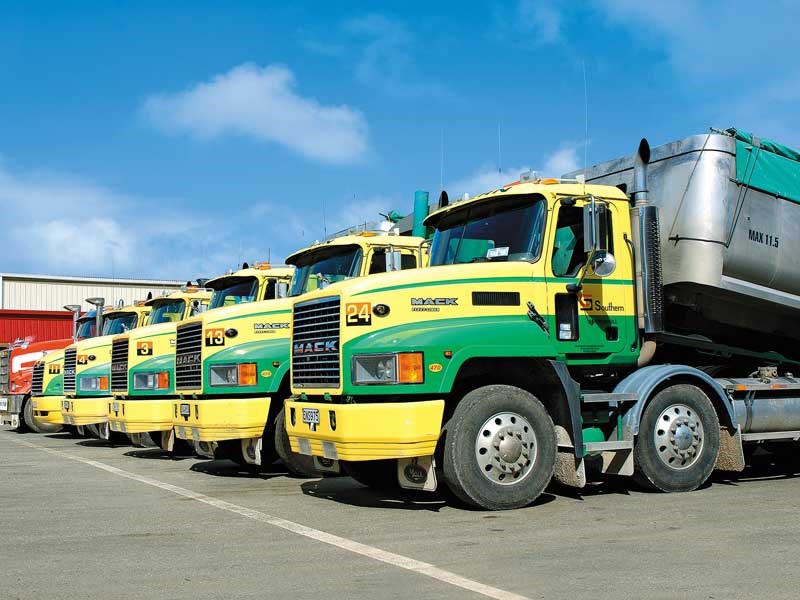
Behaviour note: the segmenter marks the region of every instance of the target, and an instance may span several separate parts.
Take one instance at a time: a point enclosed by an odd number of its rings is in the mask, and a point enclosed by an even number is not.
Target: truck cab
[[[31,379],[31,398],[30,402],[33,421],[37,429],[43,432],[56,431],[63,423],[61,412],[63,400],[63,377],[64,349],[70,344],[83,339],[88,339],[97,335],[96,328],[97,320],[95,311],[89,311],[81,315],[76,315],[74,337],[58,341],[59,349],[48,352],[36,362],[33,368]]]
[[[149,300],[145,304],[151,309],[146,326],[134,329],[113,338],[111,356],[111,379],[110,383],[112,398],[108,404],[109,431],[126,434],[136,443],[142,444],[140,436],[149,432],[159,432],[154,442],[160,443],[160,430],[170,431],[172,427],[168,402],[166,414],[151,414],[155,407],[144,401],[149,395],[158,392],[168,395],[174,391],[174,354],[176,326],[178,322],[201,313],[207,309],[212,297],[211,289],[186,286],[182,291]],[[128,400],[141,400],[129,404]]]
[[[259,465],[274,461],[280,449],[275,445],[282,443],[282,402],[289,394],[289,340],[291,332],[291,300],[286,298],[211,311],[178,326],[176,365],[176,387],[180,398],[174,402],[173,421],[177,437],[195,442],[201,452],[233,459],[238,462]],[[295,267],[289,293],[293,298],[320,288],[333,289],[345,280],[374,273],[415,268],[420,264],[422,238],[371,232],[362,232],[331,239],[296,252],[287,258],[287,263]],[[289,468],[299,473],[306,468],[290,463]]]
[[[112,399],[109,410],[110,430],[127,434],[137,444],[154,443],[171,452],[174,446],[172,409],[175,396],[175,375],[174,371],[177,325],[186,319],[198,316],[208,311],[255,301],[274,298],[281,287],[286,288],[291,277],[291,269],[272,267],[264,262],[212,279],[204,284],[205,291],[197,290],[180,294],[182,306],[178,308],[176,299],[153,301],[163,305],[163,310],[155,308],[150,319],[160,322],[115,338],[112,350]]]
[[[143,301],[136,304],[106,311],[103,316],[101,336],[75,342],[64,350],[63,389],[65,398],[62,402],[61,412],[63,423],[80,427],[92,426],[100,437],[108,440],[108,411],[107,407],[110,390],[111,362],[111,345],[114,337],[129,330],[144,326],[150,312],[150,308]]]

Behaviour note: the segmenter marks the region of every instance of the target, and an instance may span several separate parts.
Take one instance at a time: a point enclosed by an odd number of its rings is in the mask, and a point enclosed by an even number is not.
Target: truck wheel
[[[523,507],[534,501],[551,481],[555,466],[556,440],[553,422],[543,404],[531,393],[516,387],[505,385],[490,385],[470,391],[460,401],[446,426],[447,432],[443,455],[443,477],[448,487],[457,498],[470,505],[490,510],[502,510]]]
[[[216,447],[214,450],[214,458],[217,460],[222,460],[226,459],[232,461],[238,465],[247,467],[251,466],[245,459],[242,450],[241,442],[238,438],[234,440],[225,440],[218,442]]]
[[[635,480],[643,486],[667,492],[681,492],[694,490],[705,482],[712,472],[716,463],[719,450],[719,421],[713,405],[705,393],[697,387],[689,384],[678,384],[662,389],[646,406],[640,423],[639,434],[634,446]]]
[[[283,407],[277,414],[274,420],[274,447],[283,464],[292,475],[304,478],[316,478],[321,477],[324,475],[314,467],[313,457],[296,453],[292,451],[285,425],[285,415]]]
[[[394,458],[385,460],[355,461],[341,461],[340,464],[345,473],[359,483],[374,490],[383,491],[392,491],[400,489],[397,474],[397,462]]]
[[[28,429],[33,432],[43,434],[56,433],[62,429],[59,425],[42,422],[35,418],[33,411],[33,407],[29,397],[25,397],[22,411],[22,420]]]

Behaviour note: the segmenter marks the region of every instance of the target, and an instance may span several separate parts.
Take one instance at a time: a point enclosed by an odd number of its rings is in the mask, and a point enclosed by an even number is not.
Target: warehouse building
[[[33,342],[70,337],[72,325],[72,314],[62,308],[66,305],[81,305],[85,311],[91,308],[85,301],[86,297],[104,297],[107,305],[114,305],[121,301],[126,305],[146,298],[149,292],[156,296],[178,290],[187,282],[171,280],[128,279],[40,275],[0,273],[0,344],[7,344],[19,339],[28,339]]]

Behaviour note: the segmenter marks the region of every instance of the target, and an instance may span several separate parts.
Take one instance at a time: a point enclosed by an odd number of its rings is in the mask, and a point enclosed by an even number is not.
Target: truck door
[[[555,206],[548,261],[545,267],[548,284],[548,313],[552,315],[551,338],[557,352],[570,362],[616,362],[621,358],[631,358],[635,353],[631,351],[634,318],[633,289],[629,251],[621,234],[629,228],[620,218],[629,218],[627,211],[621,212],[613,202],[608,203],[605,226],[599,230],[605,235],[608,250],[617,260],[617,266],[611,274],[600,278],[587,266],[588,254],[584,249],[584,200],[578,200],[572,204],[556,202]],[[577,284],[587,268],[581,291],[568,292],[567,284]]]

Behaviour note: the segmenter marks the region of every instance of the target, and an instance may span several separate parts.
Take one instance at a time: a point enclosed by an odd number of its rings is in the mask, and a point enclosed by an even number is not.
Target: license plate
[[[187,416],[187,418],[190,414],[190,405],[185,403],[181,403],[183,404],[180,404],[180,415],[183,416]]]
[[[69,409],[69,401],[63,401],[63,407],[65,411],[68,411]]]
[[[8,409],[8,398],[4,397],[0,397],[0,410],[4,411]]]
[[[119,412],[120,409],[119,404],[118,402],[113,402],[112,405],[112,411],[115,412]]]
[[[303,412],[302,417],[303,422],[309,424],[320,424],[320,416],[319,409],[311,408],[303,408]]]

